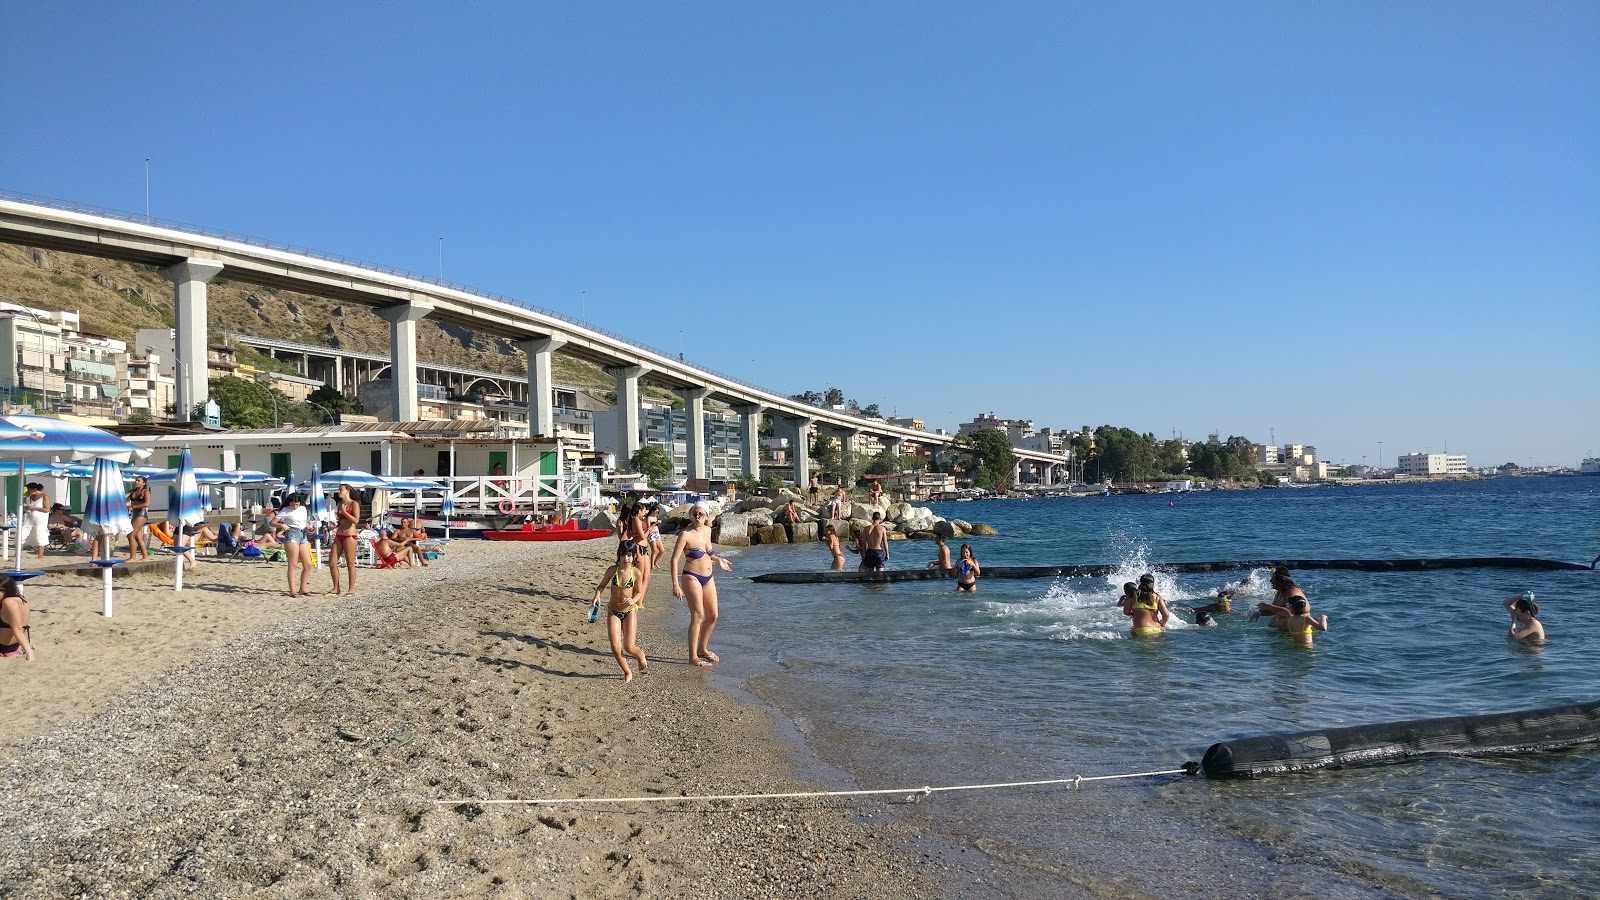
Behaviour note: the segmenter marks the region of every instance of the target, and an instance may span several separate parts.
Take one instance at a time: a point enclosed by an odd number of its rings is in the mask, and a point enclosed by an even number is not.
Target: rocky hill
[[[172,285],[153,267],[0,243],[0,299],[43,309],[80,311],[82,330],[133,343],[137,329],[173,326]],[[229,281],[223,276],[212,283],[208,292],[209,325],[214,342],[221,342],[224,330],[383,355],[389,352],[389,324],[367,309],[315,296]],[[503,338],[425,319],[418,327],[418,352],[422,360],[525,376],[526,359]],[[598,366],[557,353],[552,360],[558,382],[602,390],[612,390],[615,381]]]

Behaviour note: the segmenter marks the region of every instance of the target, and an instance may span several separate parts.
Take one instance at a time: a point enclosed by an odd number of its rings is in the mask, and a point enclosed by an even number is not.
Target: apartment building
[[[1439,453],[1413,452],[1399,456],[1397,463],[1397,472],[1402,475],[1422,477],[1463,475],[1467,474],[1467,457],[1463,455],[1454,455]]]

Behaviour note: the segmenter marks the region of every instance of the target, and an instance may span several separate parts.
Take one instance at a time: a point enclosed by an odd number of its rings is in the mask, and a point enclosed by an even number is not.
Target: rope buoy
[[[1246,560],[1201,562],[1166,562],[1149,564],[1150,570],[1171,573],[1196,573],[1237,571],[1286,565],[1292,569],[1338,569],[1387,572],[1477,568],[1496,568],[1526,570],[1589,570],[1586,564],[1521,557],[1457,558],[1361,560]],[[785,572],[761,574],[751,577],[752,582],[798,584],[819,583],[887,582],[934,580],[954,577],[954,570],[909,569],[877,572]],[[1104,577],[1124,569],[1122,564],[1048,566],[984,566],[984,578],[1020,579],[1048,577]]]

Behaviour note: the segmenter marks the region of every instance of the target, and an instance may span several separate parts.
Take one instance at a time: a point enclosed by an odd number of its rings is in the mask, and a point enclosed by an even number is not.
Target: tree
[[[823,401],[823,395],[815,391],[807,391],[801,394],[791,395],[790,399],[813,406],[821,406]]]
[[[1009,439],[1005,433],[995,429],[984,429],[965,435],[958,435],[952,443],[971,459],[972,464],[968,469],[974,473],[974,482],[981,487],[993,490],[1010,487],[1015,464],[1015,457]]]
[[[844,451],[839,454],[839,459],[836,467],[833,472],[840,484],[851,486],[856,484],[860,479],[864,466],[864,462],[861,455],[853,451]]]
[[[1171,475],[1180,475],[1186,471],[1188,462],[1183,441],[1174,439],[1161,443],[1157,449],[1156,458],[1156,466],[1160,473]]]
[[[878,403],[871,403],[861,409],[861,412],[866,416],[872,418],[882,418]]]
[[[869,460],[866,466],[866,474],[873,475],[888,475],[897,474],[903,471],[901,464],[901,458],[885,450]]]
[[[324,384],[308,395],[307,400],[335,413],[359,413],[361,410],[359,401],[352,401],[330,385]]]
[[[830,435],[820,434],[814,438],[810,452],[810,456],[817,461],[818,469],[829,474],[837,472],[840,460],[840,452],[837,440]]]
[[[669,482],[674,473],[672,461],[665,450],[657,446],[647,444],[639,448],[629,460],[630,466],[639,473],[644,474],[652,485],[658,487]]]
[[[823,399],[823,405],[828,408],[845,404],[845,398],[843,392],[836,387],[829,387],[825,393]]]

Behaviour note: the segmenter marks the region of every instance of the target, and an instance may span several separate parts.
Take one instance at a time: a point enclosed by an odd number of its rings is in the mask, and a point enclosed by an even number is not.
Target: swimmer
[[[614,657],[624,674],[624,682],[632,682],[633,674],[624,654],[631,655],[638,661],[641,673],[648,670],[647,660],[637,644],[637,618],[634,614],[641,607],[645,580],[637,564],[640,554],[634,541],[623,540],[618,546],[615,564],[607,568],[595,590],[593,603],[598,604],[601,595],[609,585],[610,593],[607,620],[608,637]]]
[[[1313,645],[1312,630],[1328,631],[1328,617],[1324,615],[1314,618],[1309,615],[1309,602],[1303,597],[1294,597],[1289,599],[1289,615],[1274,617],[1270,624],[1274,628],[1285,631],[1296,645],[1309,647]]]
[[[1545,636],[1542,624],[1537,620],[1538,606],[1533,592],[1529,591],[1507,598],[1502,605],[1511,615],[1511,622],[1508,637],[1515,640],[1527,640],[1535,643],[1544,641]]]
[[[1153,575],[1145,574],[1140,578],[1136,597],[1130,605],[1128,614],[1132,617],[1132,634],[1136,637],[1142,637],[1160,635],[1170,620],[1170,611],[1164,599],[1155,589]]]
[[[1202,627],[1211,627],[1216,624],[1212,617],[1216,614],[1231,613],[1231,603],[1235,590],[1231,588],[1222,588],[1217,591],[1215,600],[1206,606],[1189,608],[1195,615],[1195,624]]]
[[[1135,582],[1130,581],[1123,584],[1123,595],[1119,598],[1118,603],[1124,616],[1132,616],[1131,606],[1137,599],[1138,587]]]
[[[976,582],[981,573],[981,567],[972,552],[970,545],[962,544],[959,553],[959,558],[957,564],[957,592],[967,592],[976,593]]]
[[[937,569],[943,571],[949,571],[952,567],[949,548],[946,542],[946,538],[942,532],[936,532],[935,537],[937,552],[936,559],[927,564],[926,569]]]
[[[843,571],[846,560],[835,528],[831,523],[824,527],[823,534],[823,540],[832,560],[831,571]]]
[[[1273,618],[1292,614],[1288,604],[1289,599],[1297,596],[1308,601],[1304,592],[1293,579],[1287,566],[1280,565],[1274,567],[1271,574],[1270,582],[1274,589],[1274,599],[1270,602],[1260,603],[1255,611],[1250,614],[1249,621],[1253,622],[1264,615]]]

